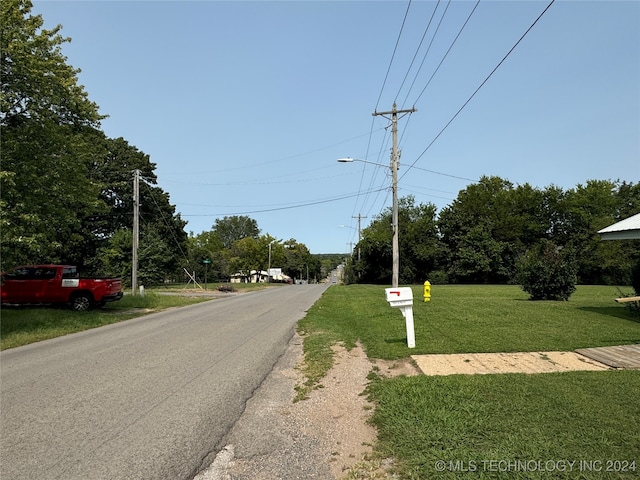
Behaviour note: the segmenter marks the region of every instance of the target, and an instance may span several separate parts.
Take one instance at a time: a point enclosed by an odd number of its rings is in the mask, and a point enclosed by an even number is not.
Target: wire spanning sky
[[[364,227],[391,204],[389,163],[391,144],[389,121],[373,111],[417,108],[415,113],[403,115],[398,122],[401,154],[399,196],[413,195],[417,203],[434,203],[440,210],[450,204],[464,188],[484,175],[496,175],[518,184],[572,188],[591,179],[640,181],[640,1],[555,1],[536,23],[551,1],[254,1],[46,1],[34,1],[33,14],[42,14],[47,28],[62,24],[62,34],[73,39],[62,48],[71,65],[82,70],[79,77],[90,97],[108,117],[101,125],[108,137],[122,137],[148,155],[157,166],[158,182],[194,234],[210,230],[218,217],[244,214],[256,220],[261,231],[283,240],[293,238],[307,245],[312,253],[346,253],[357,240],[358,215]],[[341,157],[352,157],[383,165],[335,162]]]

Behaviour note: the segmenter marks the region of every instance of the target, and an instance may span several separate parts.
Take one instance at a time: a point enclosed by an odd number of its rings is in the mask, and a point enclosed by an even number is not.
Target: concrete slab
[[[481,374],[520,373],[532,374],[586,370],[594,371],[611,369],[609,366],[574,352],[533,352],[446,354],[415,355],[411,357],[425,375]]]

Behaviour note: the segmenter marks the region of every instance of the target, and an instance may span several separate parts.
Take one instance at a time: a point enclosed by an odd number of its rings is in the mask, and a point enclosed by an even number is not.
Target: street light
[[[392,214],[392,228],[393,232],[392,243],[392,287],[398,287],[399,275],[399,252],[398,229],[398,209],[397,186],[397,180],[398,160],[399,154],[394,141],[394,147],[392,150],[390,167],[392,174],[392,195],[393,199]],[[336,160],[341,163],[347,163],[358,162],[372,164],[378,166],[386,167],[388,166],[360,159],[356,159],[349,157],[345,157]]]
[[[275,241],[275,239],[268,244],[268,282],[266,283],[271,283],[271,246]]]
[[[356,159],[349,157],[343,157],[345,158],[340,158],[336,160],[340,163],[349,163],[358,162],[370,164],[381,167],[388,168],[388,166],[383,164],[372,162],[365,160],[360,159]]]

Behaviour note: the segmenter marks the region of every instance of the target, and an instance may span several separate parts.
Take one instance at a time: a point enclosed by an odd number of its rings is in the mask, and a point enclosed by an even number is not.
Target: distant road
[[[13,480],[133,479],[168,480],[191,479],[202,466],[213,459],[224,436],[241,414],[247,401],[285,350],[297,322],[324,292],[326,285],[292,285],[243,294],[146,316],[141,318],[0,352],[0,477]]]

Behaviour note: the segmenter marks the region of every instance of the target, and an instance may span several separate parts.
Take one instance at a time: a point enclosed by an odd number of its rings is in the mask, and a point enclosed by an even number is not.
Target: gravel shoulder
[[[295,385],[302,382],[302,374],[297,368],[302,360],[302,338],[295,333],[287,351],[275,366],[272,372],[248,403],[242,416],[225,439],[213,464],[193,480],[236,480],[315,479],[330,480],[346,478],[353,468],[371,470],[371,476],[375,467],[364,461],[371,451],[377,435],[375,428],[366,423],[373,408],[362,394],[367,384],[367,377],[374,365],[359,346],[349,351],[340,347],[335,348],[334,366],[322,383],[323,388],[312,391],[307,400],[293,403]],[[398,365],[383,366],[382,370],[394,371]],[[357,478],[384,478],[375,476]]]

